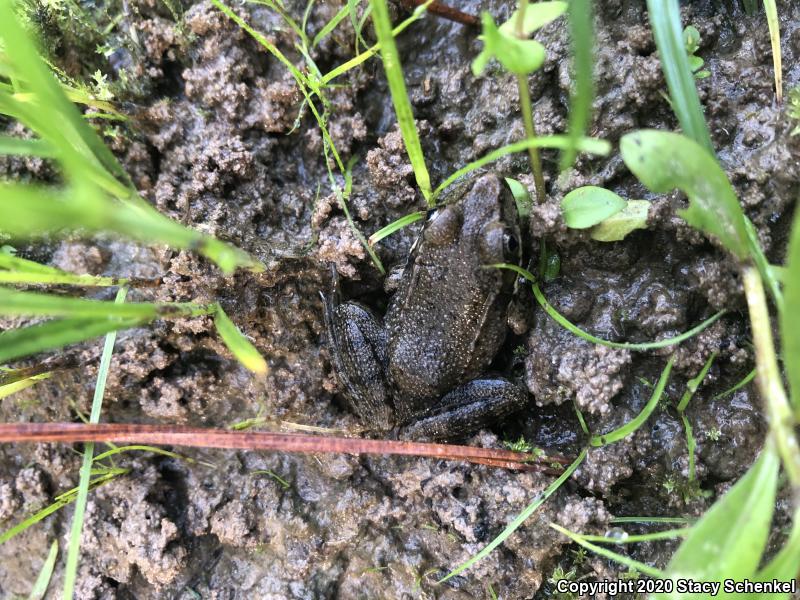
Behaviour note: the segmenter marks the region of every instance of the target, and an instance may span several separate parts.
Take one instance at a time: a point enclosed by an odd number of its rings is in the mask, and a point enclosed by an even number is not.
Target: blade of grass
[[[42,380],[50,377],[51,373],[48,372],[33,376],[28,378],[4,385],[0,385],[0,399],[32,386]],[[3,362],[1,358],[0,362]]]
[[[224,343],[241,364],[250,370],[257,374],[264,375],[268,373],[268,367],[265,360],[258,351],[247,339],[230,319],[219,304],[215,304],[214,321],[217,330]]]
[[[92,317],[80,317],[55,320],[40,324],[22,328],[10,329],[0,333],[0,363],[6,362],[45,351],[84,341],[112,331],[137,327],[145,324],[153,319],[141,318],[130,318],[116,319]],[[15,389],[8,392],[19,391]]]
[[[434,200],[448,187],[455,181],[465,175],[510,154],[525,151],[530,147],[562,149],[563,150],[568,148],[573,144],[568,136],[555,135],[553,136],[545,136],[522,140],[499,148],[457,170],[443,181],[433,192]],[[604,156],[610,152],[611,146],[609,142],[593,138],[583,138],[577,142],[578,149],[583,152]]]
[[[764,6],[766,14],[768,26],[773,59],[774,78],[777,102],[782,102],[783,92],[782,57],[780,43],[780,25],[775,0],[764,0]]]
[[[670,358],[662,372],[658,382],[652,393],[650,398],[645,406],[636,417],[622,426],[608,433],[600,435],[595,435],[590,438],[590,445],[594,447],[601,447],[621,440],[637,431],[646,421],[655,409],[659,402],[666,386],[674,361],[674,354]]]
[[[338,66],[323,76],[321,82],[324,86],[329,83],[334,79],[351,70],[364,62],[382,50],[379,42],[353,58]],[[405,29],[424,15],[428,6],[434,0],[429,0],[424,4],[419,6],[413,11],[411,16],[403,21],[396,27],[392,31],[392,38],[396,37],[405,30]],[[369,6],[367,10],[371,13],[373,7]],[[357,30],[359,28],[353,27]]]
[[[94,449],[94,444],[90,442],[85,445],[84,453],[74,511],[64,574],[63,596],[64,600],[71,600],[73,596],[75,583],[77,575],[81,535],[91,476],[90,474],[93,461]],[[96,382],[89,422],[93,424],[99,421],[105,387],[116,337],[116,331],[112,331],[106,335]],[[114,303],[122,304],[127,294],[127,288],[121,287],[118,291]]]
[[[453,570],[436,583],[442,583],[468,569],[487,556],[513,533],[570,477],[586,457],[587,452],[585,448],[571,465],[565,470],[563,474],[550,485],[543,493],[538,496],[496,537],[479,552]]]
[[[595,535],[591,535],[579,534],[583,539],[590,542],[614,544],[619,544],[636,543],[654,541],[665,539],[674,539],[678,537],[685,537],[692,529],[686,526],[686,528],[674,529],[650,533],[649,534],[631,535],[625,534],[624,537],[610,537]]]
[[[664,579],[665,573],[648,565],[602,547],[591,543],[585,540],[584,537],[568,530],[555,523],[550,523],[550,527],[561,533],[583,547],[599,555],[618,563],[638,571],[644,574],[657,579]]]
[[[1,534],[0,535],[0,545],[6,542],[27,529],[75,500],[77,493],[77,488],[74,488],[56,497],[54,502]],[[93,489],[108,482],[121,475],[126,474],[131,470],[128,469],[114,469],[107,472],[92,480],[89,487]]]
[[[740,381],[730,388],[714,396],[711,400],[717,400],[728,395],[733,393],[738,390],[750,383],[755,378],[756,374],[756,369],[754,368]]]
[[[430,178],[421,146],[411,105],[406,88],[401,64],[393,34],[387,5],[385,0],[370,0],[373,22],[378,40],[381,45],[380,49],[385,71],[393,102],[397,119],[407,153],[413,169],[418,187],[429,206],[433,206]]]
[[[311,43],[312,48],[316,47],[320,42],[323,39],[329,35],[339,24],[343,20],[350,14],[351,8],[349,3],[343,6],[325,26],[316,34]]]
[[[23,139],[7,136],[0,136],[0,154],[6,154],[20,156],[35,156],[47,158],[52,158],[54,154],[53,150],[47,142],[35,139]]]
[[[648,11],[653,33],[659,53],[662,67],[668,86],[673,109],[685,134],[703,147],[714,157],[714,151],[695,85],[695,80],[689,64],[683,39],[678,0],[647,0]]]
[[[591,0],[572,0],[569,4],[568,12],[573,62],[573,88],[570,101],[568,133],[572,144],[562,152],[559,168],[562,172],[571,166],[576,157],[578,141],[584,137],[591,118],[591,109],[594,96],[593,69],[594,64],[593,55],[594,44],[593,9]]]
[[[105,318],[115,317],[133,319],[142,319],[192,317],[207,315],[213,312],[212,306],[189,303],[146,303],[120,304],[89,299],[64,297],[32,292],[23,292],[0,287],[0,314],[13,315],[68,317]]]
[[[51,545],[47,558],[45,560],[29,595],[27,600],[42,600],[45,595],[54,571],[56,561],[58,553],[58,541],[54,540]]]
[[[427,212],[423,211],[416,211],[400,218],[387,225],[371,235],[368,239],[369,244],[373,246],[385,238],[391,235],[397,231],[407,226],[424,218]]]

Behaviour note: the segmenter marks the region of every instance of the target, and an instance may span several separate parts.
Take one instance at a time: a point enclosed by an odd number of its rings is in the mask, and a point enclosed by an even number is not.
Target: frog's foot
[[[413,439],[427,438],[436,440],[462,437],[475,432],[482,427],[523,407],[528,402],[528,395],[526,391],[502,378],[474,380],[448,393],[426,415],[404,427],[401,437]]]
[[[392,425],[392,411],[386,384],[386,367],[388,360],[387,343],[387,334],[381,323],[368,309],[357,303],[347,303],[336,305],[329,299],[323,296],[326,308],[325,317],[331,351],[331,357],[337,375],[355,411],[366,424],[380,430],[389,430]]]

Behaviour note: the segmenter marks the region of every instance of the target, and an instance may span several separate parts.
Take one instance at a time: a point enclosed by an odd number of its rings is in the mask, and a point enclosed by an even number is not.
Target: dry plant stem
[[[427,7],[427,12],[446,19],[465,25],[475,27],[481,25],[478,17],[461,11],[443,3],[434,1]],[[413,8],[424,4],[426,0],[401,0],[401,3],[408,8]]]
[[[522,74],[517,74],[518,93],[525,131],[528,139],[536,138],[536,133],[533,118],[531,100],[527,76]],[[537,204],[542,204],[545,200],[545,194],[543,174],[538,148],[530,147],[528,151],[531,168],[533,173]],[[528,0],[520,0],[515,25],[515,35],[521,39],[525,38],[524,29],[524,21]]]
[[[318,436],[299,434],[211,429],[168,425],[53,423],[0,423],[0,443],[17,442],[58,442],[65,443],[88,442],[123,442],[147,444],[233,449],[266,450],[300,453],[392,454],[427,457],[466,461],[518,469],[535,468],[531,455],[507,450],[430,443]],[[537,460],[541,465],[568,464],[570,459],[558,456],[548,456]]]
[[[757,384],[764,400],[766,413],[788,478],[793,488],[796,499],[800,499],[800,450],[794,431],[795,420],[786,395],[776,357],[763,283],[757,269],[752,266],[746,266],[743,272],[743,282],[748,305],[756,355]]]

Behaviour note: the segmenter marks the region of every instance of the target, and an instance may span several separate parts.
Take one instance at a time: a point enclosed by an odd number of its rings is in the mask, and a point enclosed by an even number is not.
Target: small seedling
[[[704,64],[704,59],[696,55],[701,43],[701,37],[699,31],[692,24],[683,29],[683,37],[684,41],[690,68],[696,80],[707,78],[711,75],[710,71],[703,69]]]
[[[787,115],[796,123],[790,133],[791,136],[800,135],[800,84],[791,89],[788,95],[788,100]]]

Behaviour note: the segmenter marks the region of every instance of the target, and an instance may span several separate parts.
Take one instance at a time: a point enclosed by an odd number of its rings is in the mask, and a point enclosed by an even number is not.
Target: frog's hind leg
[[[374,428],[385,431],[392,427],[392,410],[386,384],[386,368],[388,361],[388,338],[382,323],[365,307],[356,303],[335,304],[332,300],[323,296],[325,304],[325,319],[329,340],[331,359],[336,373],[354,410],[365,423]]]
[[[455,389],[444,396],[428,414],[404,428],[403,437],[415,439],[425,438],[438,440],[462,437],[475,432],[486,425],[523,407],[528,402],[528,395],[526,391],[502,378],[477,379]]]

